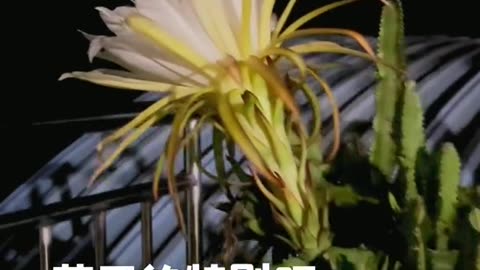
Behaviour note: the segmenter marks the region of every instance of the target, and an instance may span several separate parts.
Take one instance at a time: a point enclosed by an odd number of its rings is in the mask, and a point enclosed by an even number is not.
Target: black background
[[[99,126],[82,125],[70,126],[32,126],[32,123],[67,118],[126,112],[140,109],[131,107],[131,99],[136,93],[109,89],[73,80],[58,82],[57,79],[62,73],[77,70],[89,70],[100,66],[88,62],[86,54],[88,43],[76,30],[80,29],[95,34],[107,34],[94,6],[114,7],[125,2],[110,0],[45,0],[43,1],[12,1],[2,5],[3,12],[2,21],[2,68],[2,83],[0,133],[1,175],[2,187],[0,195],[8,194],[19,182],[25,180],[58,152],[75,139],[86,129],[109,128],[103,124]],[[439,1],[427,0],[403,1],[406,17],[406,34],[411,35],[427,35],[480,36],[480,17],[474,0]],[[378,0],[363,0],[360,2],[337,10],[313,22],[308,26],[330,26],[351,28],[368,35],[376,35],[378,28],[380,5]],[[298,0],[292,19],[328,1],[318,0]],[[281,10],[286,1],[278,1],[277,10]],[[112,124],[112,126],[119,126],[121,122]]]

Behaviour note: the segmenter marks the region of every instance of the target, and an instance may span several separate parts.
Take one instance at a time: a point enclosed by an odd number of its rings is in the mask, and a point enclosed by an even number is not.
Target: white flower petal
[[[235,12],[229,1],[221,0],[211,0],[207,2],[203,0],[193,0],[192,2],[195,10],[203,27],[220,50],[226,55],[230,55],[237,59],[240,57],[239,36],[240,21],[235,19]],[[211,11],[215,9],[215,13]]]
[[[84,37],[90,41],[89,48],[87,52],[88,57],[90,64],[97,55],[103,48],[103,46],[101,42],[99,40],[105,36],[101,36],[89,34],[80,30],[79,31]]]
[[[274,13],[273,12],[270,20],[270,32],[273,32],[275,29],[278,23],[278,15]]]
[[[141,15],[134,15],[127,18],[127,23],[130,28],[138,34],[142,36],[153,44],[162,49],[173,57],[183,60],[184,64],[180,64],[192,70],[209,78],[216,75],[212,73],[213,69],[208,68],[212,63],[207,60],[202,54],[197,53],[186,44],[176,39],[160,28],[158,26],[154,21]]]
[[[103,42],[104,37],[95,37],[90,43],[90,45],[88,51],[88,57],[90,62],[93,62],[93,60],[99,53],[103,48]]]
[[[103,52],[98,55],[98,58],[104,59],[117,64],[134,73],[144,77],[149,80],[162,82],[176,84],[181,79],[176,73],[172,72],[161,65],[152,60],[132,51],[123,50],[119,49],[111,49]]]
[[[141,14],[151,19],[157,23],[159,28],[178,40],[191,47],[196,53],[200,54],[210,61],[214,62],[220,59],[221,55],[200,25],[196,16],[191,10],[192,6],[188,2],[190,1],[166,0],[159,1],[157,0],[138,0],[136,3],[136,7]]]
[[[133,31],[127,25],[126,20],[128,17],[139,13],[137,9],[129,7],[119,7],[114,10],[113,11],[103,7],[96,7],[108,28],[116,34],[118,39],[115,39],[115,42],[111,42],[111,44],[117,43],[115,47],[122,48],[131,48],[137,50],[141,50],[141,54],[151,57],[166,59],[175,62],[183,62],[176,57],[171,57],[171,53],[158,47],[149,40]]]
[[[113,10],[103,7],[96,7],[95,9],[99,11],[100,16],[106,25],[109,29],[111,31],[117,35],[123,34],[126,30],[124,22],[125,18],[132,14],[137,13],[136,9],[132,7],[121,6],[116,8]]]
[[[232,4],[234,11],[234,13],[236,17],[239,22],[241,21],[242,11],[242,1],[234,0],[229,0]]]
[[[132,43],[133,47],[125,43],[125,39],[121,37],[106,37],[100,36],[93,39],[89,51],[89,57],[93,57],[97,55],[101,49],[105,49],[100,58],[113,62],[133,72],[144,75],[153,80],[174,83],[188,83],[205,86],[209,81],[200,74],[196,74],[191,70],[179,64],[167,60],[159,58],[152,54],[149,55],[148,49],[142,49],[140,45]],[[142,52],[147,53],[142,55]]]
[[[236,33],[240,33],[241,27],[241,1],[231,0],[226,0],[221,2],[224,4],[224,8],[225,12],[229,15],[227,15],[231,29]]]
[[[205,87],[209,84],[209,80],[203,75],[189,69],[184,66],[176,64],[176,63],[158,59],[154,60],[167,70],[173,73],[177,76],[175,80],[179,83],[186,84],[191,84]]]
[[[118,7],[113,10],[102,7],[96,8],[105,24],[116,36],[112,37],[84,34],[90,41],[88,56],[90,61],[97,57],[113,62],[132,72],[138,76],[151,81],[199,86],[203,87],[208,85],[209,81],[206,76],[215,76],[202,71],[205,65],[209,63],[213,64],[222,59],[226,55],[230,55],[237,59],[241,57],[240,46],[247,50],[241,51],[244,56],[255,54],[262,49],[260,45],[269,42],[269,36],[265,37],[264,30],[272,24],[261,17],[272,12],[265,12],[274,0],[251,0],[251,9],[248,17],[243,16],[244,1],[237,0],[137,0],[134,7]],[[99,70],[94,73],[76,73],[77,77],[88,78],[97,78]],[[241,29],[245,25],[244,19],[248,20],[249,29]],[[113,75],[101,73],[102,78]]]
[[[252,39],[251,37],[252,47],[253,52],[255,55],[258,51],[259,47],[259,39],[260,19],[262,9],[263,1],[264,0],[254,0],[252,4],[251,23],[251,31]]]

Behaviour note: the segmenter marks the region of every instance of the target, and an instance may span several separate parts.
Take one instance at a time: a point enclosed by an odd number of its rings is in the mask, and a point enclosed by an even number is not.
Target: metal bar
[[[152,199],[151,183],[146,183],[122,189],[70,200],[66,202],[60,202],[38,208],[23,210],[8,214],[0,215],[0,230],[13,229],[19,226],[31,224],[39,224],[47,218],[51,223],[55,223],[70,219],[74,217],[91,215],[92,209],[100,211],[104,211],[147,200]],[[179,190],[183,190],[189,183],[184,179],[178,179],[177,186]],[[162,179],[161,194],[165,194],[169,191],[166,185],[166,180]]]
[[[202,265],[202,225],[201,212],[202,208],[201,191],[201,177],[200,170],[196,161],[200,152],[200,138],[195,137],[193,140],[188,143],[185,152],[185,167],[190,184],[186,191],[187,215],[186,219],[187,225],[187,244],[186,242],[187,250],[186,252],[187,256],[187,265],[197,264]],[[188,130],[191,131],[196,128],[197,120],[193,120],[189,123]]]
[[[35,126],[58,125],[64,124],[81,123],[87,123],[89,124],[93,122],[103,121],[114,120],[126,120],[133,119],[136,115],[137,117],[138,113],[125,113],[123,114],[118,114],[106,115],[87,117],[79,118],[75,118],[56,120],[52,120],[40,122],[35,122],[30,125]]]
[[[93,232],[94,239],[95,261],[96,269],[100,269],[100,267],[105,265],[106,243],[106,211],[102,211],[94,215]]]
[[[21,129],[35,129],[46,130],[53,129],[58,130],[74,128],[75,129],[80,129],[84,132],[95,131],[100,131],[109,130],[128,120],[132,119],[140,113],[140,111],[138,112],[127,113],[121,114],[116,114],[100,116],[96,116],[80,118],[64,119],[47,121],[31,123],[19,126],[14,128]],[[158,125],[171,125],[174,116],[169,115],[156,124]]]
[[[40,270],[50,270],[50,248],[52,237],[51,232],[51,228],[48,224],[47,226],[41,226],[39,230],[39,246],[40,266]]]
[[[142,229],[142,267],[145,267],[152,263],[152,220],[152,201],[146,201],[142,203],[141,221]]]

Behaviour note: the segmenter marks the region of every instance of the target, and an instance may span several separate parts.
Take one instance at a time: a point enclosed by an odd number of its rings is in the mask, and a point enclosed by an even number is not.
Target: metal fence
[[[35,226],[38,230],[38,241],[40,257],[40,270],[51,270],[53,266],[50,258],[51,230],[52,226],[60,222],[79,217],[91,215],[93,218],[91,231],[95,250],[95,266],[97,270],[105,264],[106,252],[106,213],[111,210],[136,203],[141,203],[141,209],[142,265],[146,266],[152,263],[152,228],[151,211],[153,200],[150,183],[136,186],[81,198],[77,198],[70,201],[57,203],[43,207],[39,210],[25,210],[0,216],[0,230],[7,232],[23,226]],[[186,217],[187,229],[187,264],[201,263],[201,238],[198,232],[199,222],[197,208],[193,207],[195,203],[195,187],[190,180],[183,178],[177,184],[178,190],[186,193],[186,207],[187,213]],[[159,191],[167,194],[168,188],[163,186]]]
[[[51,204],[39,209],[29,209],[0,216],[0,231],[8,232],[23,226],[35,226],[38,230],[38,244],[40,260],[40,270],[51,270],[53,266],[51,259],[52,226],[64,221],[84,216],[92,216],[91,229],[95,258],[95,270],[106,264],[106,215],[108,211],[137,203],[141,204],[142,268],[153,263],[152,256],[152,206],[154,202],[151,184],[142,184],[114,191],[72,199],[68,201]],[[198,139],[185,146],[184,159],[185,177],[177,177],[177,190],[185,194],[184,209],[186,213],[187,237],[186,245],[187,265],[201,264],[202,251],[201,216],[201,185],[200,172],[193,157],[199,153],[200,142]],[[158,190],[162,194],[168,194],[168,187],[163,186]],[[192,130],[195,126],[197,120],[192,120],[187,130]],[[161,183],[166,183],[167,179],[162,179]]]

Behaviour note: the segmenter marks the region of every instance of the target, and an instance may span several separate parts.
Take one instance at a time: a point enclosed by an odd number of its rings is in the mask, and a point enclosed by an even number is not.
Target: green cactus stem
[[[461,161],[457,152],[452,144],[448,143],[443,145],[441,152],[439,163],[439,173],[438,178],[439,182],[438,205],[438,216],[436,220],[436,231],[437,241],[436,245],[438,250],[448,250],[448,245],[449,237],[452,233],[455,220],[457,216],[457,205],[460,180]]]
[[[375,139],[372,146],[370,158],[372,164],[377,167],[382,174],[388,179],[394,174],[396,163],[397,145],[395,142],[396,133],[395,135],[397,104],[405,86],[403,76],[396,70],[383,64],[378,64],[378,84],[376,90],[376,115],[374,119],[373,126],[375,133]],[[401,70],[405,70],[404,49],[404,45],[403,14],[401,8],[400,2],[390,2],[390,5],[385,5],[382,12],[379,37],[378,56],[387,64]]]
[[[416,179],[416,170],[417,160],[421,150],[425,147],[425,139],[423,123],[423,112],[421,106],[419,95],[415,91],[415,84],[412,80],[406,83],[405,90],[401,98],[402,108],[401,112],[400,129],[401,136],[400,141],[399,158],[402,170],[402,179],[400,179],[402,185],[405,192],[404,201],[410,201],[419,195],[417,190]]]

